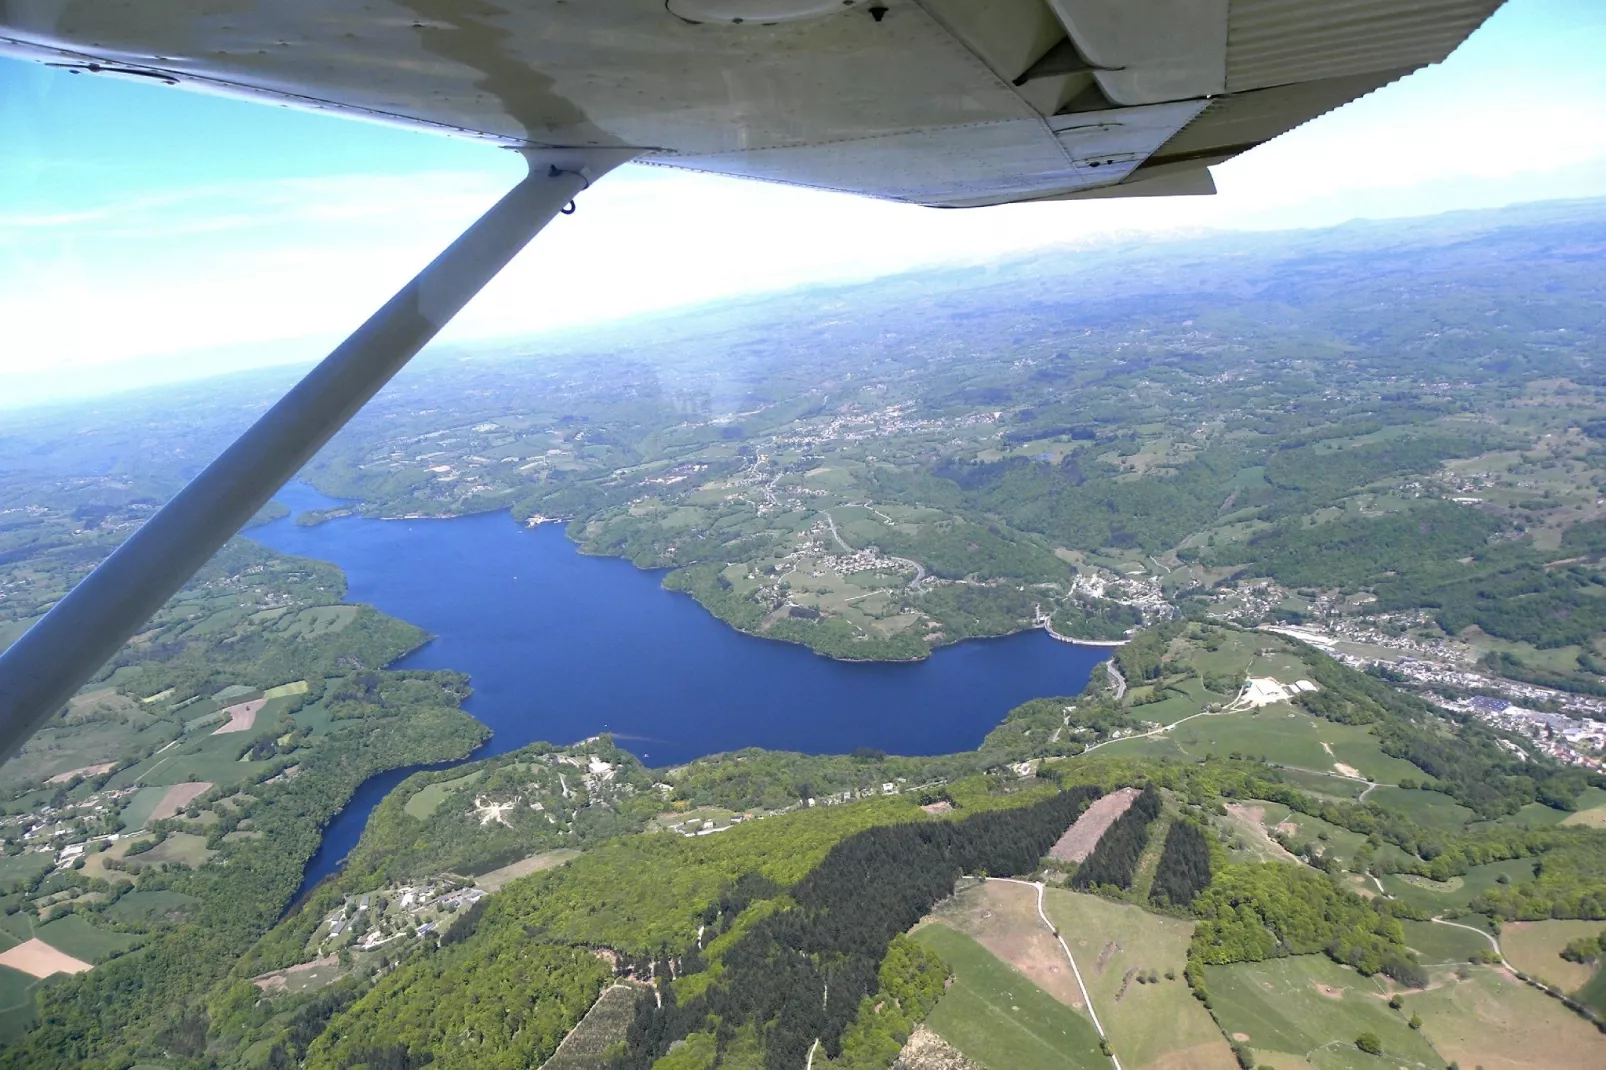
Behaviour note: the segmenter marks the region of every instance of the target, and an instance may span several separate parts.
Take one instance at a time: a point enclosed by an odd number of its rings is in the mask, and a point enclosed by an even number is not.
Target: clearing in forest
[[[198,781],[173,785],[160,800],[150,814],[146,823],[150,823],[172,817],[188,807],[190,803],[213,787],[210,782]]]
[[[921,1025],[916,1028],[892,1065],[891,1070],[986,1070],[925,1026]]]
[[[606,1052],[626,1038],[626,1031],[634,1020],[636,996],[649,988],[635,983],[619,982],[604,990],[581,1021],[566,1035],[552,1056],[542,1065],[541,1070],[589,1070],[607,1064]]]
[[[1077,959],[1093,1007],[1124,1070],[1234,1070],[1237,1064],[1230,1047],[1202,1005],[1194,998],[1182,974],[1194,924],[1088,894],[1046,888],[1043,908]]]
[[[1244,850],[1255,861],[1286,861],[1298,863],[1298,859],[1272,839],[1266,823],[1269,810],[1273,819],[1279,819],[1288,813],[1287,808],[1278,804],[1257,804],[1227,803],[1226,808],[1228,818],[1234,828],[1242,837],[1245,843]]]
[[[580,855],[580,851],[572,849],[560,849],[536,854],[508,865],[477,876],[473,880],[477,886],[491,892],[495,892],[514,879],[564,864]]]
[[[253,727],[257,715],[266,704],[267,699],[261,698],[227,707],[222,712],[228,715],[228,720],[214,731],[212,735],[217,735],[249,731]]]
[[[36,937],[19,944],[0,953],[0,966],[6,966],[38,978],[42,978],[58,973],[76,974],[93,969],[91,964],[60,951]]]
[[[1132,804],[1140,792],[1137,788],[1127,787],[1102,796],[1087,807],[1074,823],[1050,849],[1049,857],[1061,861],[1080,863],[1090,855],[1104,833]]]
[[[968,936],[1065,1005],[1080,1008],[1084,1002],[1063,950],[1036,912],[1036,890],[1030,886],[1002,881],[988,881],[961,887],[954,896],[937,905],[932,918]]]
[[[337,955],[329,955],[283,969],[274,971],[252,978],[252,983],[266,993],[301,992],[321,987],[337,979],[346,972],[340,963]]]

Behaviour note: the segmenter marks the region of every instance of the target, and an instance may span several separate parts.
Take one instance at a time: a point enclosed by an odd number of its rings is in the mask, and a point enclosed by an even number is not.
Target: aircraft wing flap
[[[169,0],[153,4],[0,2],[0,51],[96,75],[124,76],[473,136],[508,145],[629,147],[662,164],[948,207],[1058,197],[1146,182],[1146,191],[1206,188],[1197,178],[1156,183],[1160,168],[1197,172],[1445,55],[1500,5],[1498,0],[673,0],[531,0],[499,5],[473,0],[281,0],[219,4],[214,0]]]

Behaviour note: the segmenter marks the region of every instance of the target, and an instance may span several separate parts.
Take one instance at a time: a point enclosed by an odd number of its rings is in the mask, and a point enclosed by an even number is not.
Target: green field
[[[125,833],[143,829],[149,820],[151,814],[168,790],[168,785],[142,787],[130,798],[122,812]]]
[[[1424,1022],[1422,1032],[1434,1045],[1445,1062],[1455,1061],[1468,1070],[1477,1066],[1510,1070],[1597,1070],[1606,1064],[1606,1037],[1556,1000],[1491,967],[1474,968],[1468,980],[1452,980],[1428,991],[1405,993],[1403,1013],[1420,1015]]]
[[[3,942],[8,947],[35,937],[36,931],[32,915],[24,911],[15,914],[0,916],[0,931],[6,938]]]
[[[1187,1065],[1197,1070],[1231,1070],[1236,1066],[1230,1048],[1202,1005],[1194,998],[1182,975],[1194,923],[1153,914],[1136,906],[1117,903],[1086,894],[1051,888],[1044,891],[1044,910],[1074,953],[1090,998],[1114,1050],[1124,1066],[1140,1067],[1161,1064],[1188,1051]],[[1157,983],[1138,983],[1135,972],[1159,974]]]
[[[938,953],[956,975],[953,983],[926,1021],[925,1025],[988,1070],[1106,1070],[1110,1063],[1100,1052],[1098,1035],[1088,1018],[1054,999],[968,937],[944,925],[927,925],[915,931],[914,938]]]
[[[36,1016],[35,991],[41,980],[11,968],[0,966],[0,1044],[5,1044],[19,1036],[33,1024]]]
[[[167,890],[130,892],[106,909],[107,916],[115,920],[145,922],[181,919],[190,908],[201,902],[198,898],[179,892]]]
[[[1502,954],[1515,968],[1565,992],[1574,993],[1590,982],[1596,968],[1562,959],[1559,952],[1571,941],[1583,937],[1594,937],[1606,930],[1606,921],[1551,920],[1535,922],[1510,922],[1502,926],[1500,941]]]
[[[1407,946],[1417,951],[1423,963],[1429,965],[1467,962],[1472,954],[1487,954],[1493,950],[1490,941],[1477,933],[1452,925],[1415,921],[1403,921]],[[1476,918],[1459,924],[1475,925]]]
[[[1492,825],[1537,829],[1553,827],[1561,824],[1573,816],[1568,812],[1554,809],[1536,802],[1521,807],[1515,814],[1505,815],[1493,821],[1472,826],[1475,829]]]
[[[1448,796],[1436,791],[1402,789],[1392,785],[1381,785],[1368,794],[1367,801],[1404,815],[1423,825],[1444,831],[1460,831],[1477,816],[1474,811],[1457,803]]]
[[[0,856],[0,888],[7,888],[17,881],[28,881],[50,869],[54,865],[55,855],[49,852],[26,852],[17,855],[9,856]]]
[[[1286,703],[1276,703],[1262,708],[1194,718],[1167,733],[1188,756],[1197,757],[1241,754],[1263,759],[1269,763],[1322,772],[1334,771],[1337,763],[1349,764],[1371,779],[1391,783],[1403,776],[1421,777],[1420,771],[1408,762],[1383,754],[1376,738],[1366,728],[1319,719]],[[1336,783],[1327,787],[1327,791],[1347,791]],[[1141,716],[1149,707],[1139,708]]]
[[[1284,768],[1276,771],[1279,778],[1290,786],[1317,796],[1347,801],[1354,801],[1368,785],[1338,776],[1319,774]]]
[[[1502,875],[1514,884],[1532,879],[1534,858],[1509,860],[1473,867],[1464,875],[1439,883],[1425,879],[1392,874],[1380,878],[1386,892],[1430,913],[1438,913],[1452,909],[1464,909],[1478,896],[1497,884]]]
[[[208,860],[214,854],[206,847],[206,837],[189,833],[172,833],[161,843],[147,851],[126,857],[130,869],[166,863],[179,863],[194,869]]]
[[[403,808],[407,814],[420,820],[428,818],[441,806],[450,795],[473,784],[483,776],[483,771],[477,771],[464,776],[427,785],[408,798]]]
[[[38,927],[37,934],[39,939],[60,951],[87,962],[96,963],[128,949],[138,942],[138,938],[128,934],[110,932],[96,927],[77,914],[70,914]]]
[[[1408,1027],[1406,1016],[1389,1008],[1381,985],[1318,954],[1262,962],[1205,967],[1205,981],[1222,1027],[1257,1053],[1276,1053],[1297,1058],[1317,1070],[1380,1070],[1384,1067],[1418,1067],[1439,1070],[1446,1064],[1421,1035]],[[1370,1031],[1380,1038],[1386,1058],[1371,1057],[1354,1046],[1355,1037]]]

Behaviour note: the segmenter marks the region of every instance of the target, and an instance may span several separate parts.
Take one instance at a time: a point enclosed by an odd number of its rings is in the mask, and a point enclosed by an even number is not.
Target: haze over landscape
[[[0,1068],[723,1070],[1592,1070],[1606,1063],[1606,190],[1606,13],[1591,3],[1516,0],[1448,60],[1216,169],[1220,197],[1027,205],[946,213],[640,166],[601,181],[352,421],[0,770]],[[9,63],[0,65],[0,245],[0,651],[11,645],[283,393],[304,368],[516,179],[515,160],[485,146]]]

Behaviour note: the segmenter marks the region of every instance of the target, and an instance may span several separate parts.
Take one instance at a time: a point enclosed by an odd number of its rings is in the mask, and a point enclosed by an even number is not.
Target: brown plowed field
[[[188,782],[172,786],[157,804],[151,813],[147,823],[153,822],[172,817],[187,807],[191,801],[208,791],[213,785],[208,782]]]
[[[227,707],[223,712],[229,714],[229,719],[212,734],[224,734],[248,731],[253,727],[256,716],[266,703],[267,699],[259,699]]]
[[[1090,855],[1104,833],[1131,805],[1139,793],[1138,789],[1129,787],[1105,795],[1094,801],[1056,843],[1049,852],[1051,858],[1062,861],[1081,863]]]
[[[56,973],[74,974],[91,970],[91,964],[64,953],[38,939],[34,938],[0,953],[0,964],[40,978],[46,977]]]
[[[1015,968],[1059,1001],[1074,1008],[1082,1005],[1081,994],[1064,951],[1037,914],[1035,888],[1003,881],[989,881],[961,889],[954,897],[939,905],[932,916],[969,936],[1002,961]]]

